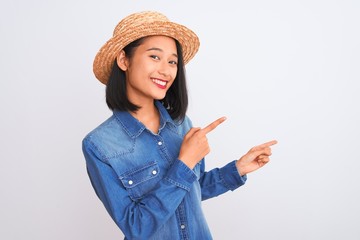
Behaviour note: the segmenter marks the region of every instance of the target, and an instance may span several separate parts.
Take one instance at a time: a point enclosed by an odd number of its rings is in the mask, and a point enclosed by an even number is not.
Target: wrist
[[[187,160],[187,158],[184,158],[180,156],[179,155],[178,160],[182,161],[185,165],[191,169],[193,169],[194,168],[196,164],[192,164],[192,161]]]
[[[236,167],[238,172],[240,176],[242,176],[246,175],[246,173],[243,169],[243,166],[241,166],[240,161],[241,160],[237,160],[236,163]]]

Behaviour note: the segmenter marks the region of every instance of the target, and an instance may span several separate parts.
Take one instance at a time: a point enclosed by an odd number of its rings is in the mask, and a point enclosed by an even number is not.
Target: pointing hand
[[[193,169],[198,162],[202,159],[210,152],[210,148],[207,139],[206,135],[215,129],[219,125],[227,119],[225,117],[221,117],[210,124],[204,128],[191,128],[187,134],[186,134],[182,143],[179,155],[179,160],[183,161],[189,168]]]
[[[243,156],[236,162],[237,169],[241,176],[254,171],[262,167],[270,161],[271,152],[271,148],[270,147],[278,143],[277,142],[276,140],[273,140],[257,146],[256,146],[252,148]]]

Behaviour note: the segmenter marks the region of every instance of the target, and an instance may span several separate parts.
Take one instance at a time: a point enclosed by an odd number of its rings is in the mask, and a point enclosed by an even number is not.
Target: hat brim
[[[115,35],[104,44],[99,51],[94,59],[93,68],[94,73],[97,79],[104,84],[107,84],[109,78],[113,67],[114,61],[122,49],[130,43],[143,37],[159,35],[166,36],[176,39],[182,47],[184,63],[187,64],[194,56],[198,51],[200,43],[198,37],[193,31],[182,25],[173,22],[155,21],[148,23],[130,27],[132,28],[123,29],[121,35]]]

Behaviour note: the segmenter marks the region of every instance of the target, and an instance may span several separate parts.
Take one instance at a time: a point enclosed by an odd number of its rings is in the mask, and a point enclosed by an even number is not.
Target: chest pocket
[[[154,161],[140,166],[130,170],[119,176],[120,180],[128,192],[131,198],[135,201],[140,199],[154,188],[156,184],[160,179],[160,170],[158,164]]]

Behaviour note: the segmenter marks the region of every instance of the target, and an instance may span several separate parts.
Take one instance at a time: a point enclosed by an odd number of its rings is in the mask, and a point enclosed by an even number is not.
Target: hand
[[[222,117],[213,122],[203,129],[199,128],[191,128],[185,136],[181,146],[179,156],[179,160],[183,161],[189,168],[193,169],[197,163],[207,155],[210,151],[210,147],[209,147],[206,135],[213,130],[220,124],[226,120],[226,118]]]
[[[271,146],[277,144],[277,143],[276,139],[271,141],[252,148],[243,156],[236,162],[237,169],[241,176],[246,175],[246,174],[254,171],[262,167],[270,161],[271,151]]]

